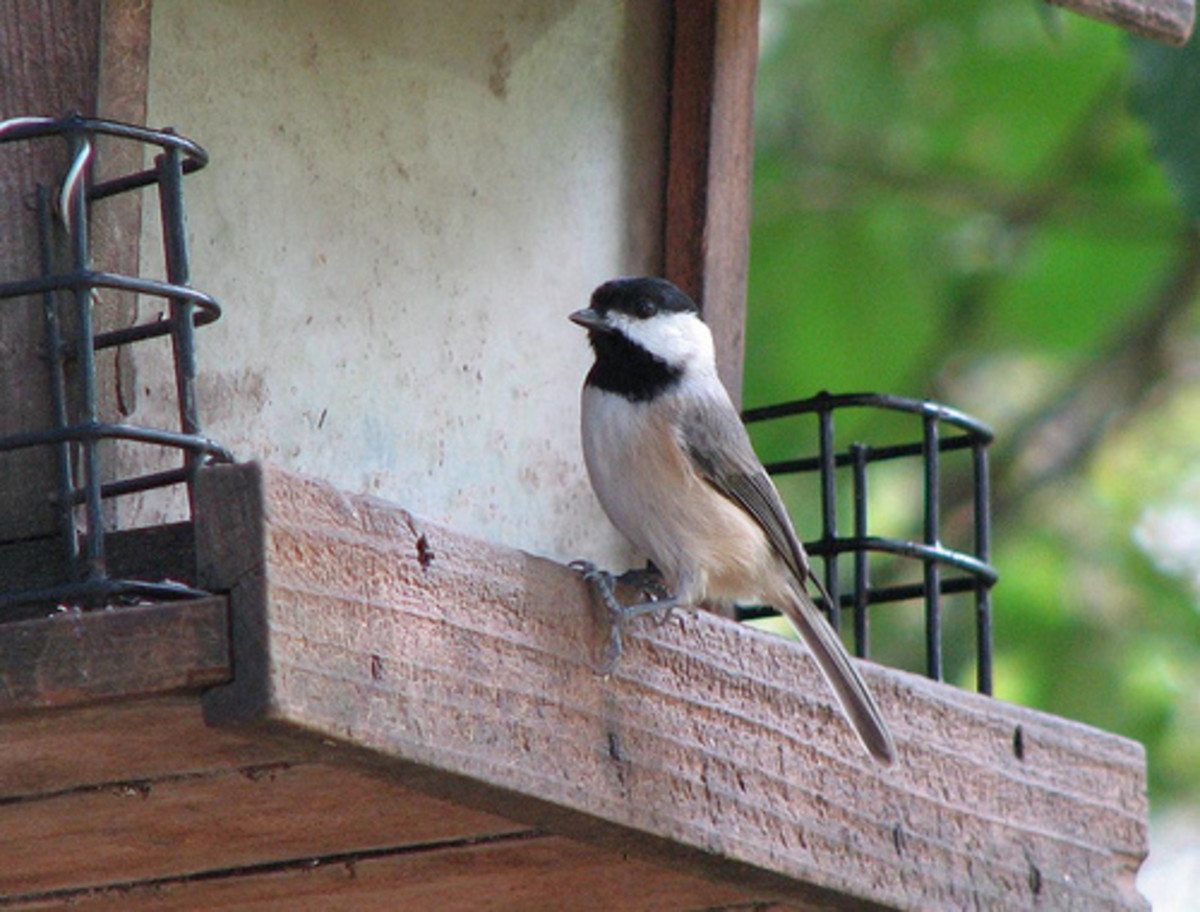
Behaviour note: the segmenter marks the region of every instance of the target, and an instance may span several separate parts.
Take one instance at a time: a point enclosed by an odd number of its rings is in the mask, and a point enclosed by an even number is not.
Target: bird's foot
[[[609,630],[609,638],[599,664],[593,667],[598,675],[607,676],[613,672],[623,652],[622,629],[624,617],[622,606],[615,594],[616,578],[610,573],[600,569],[588,560],[577,560],[570,563],[569,567],[579,573],[588,587],[593,605],[602,608],[606,614]]]
[[[628,622],[642,615],[664,613],[663,620],[676,605],[665,586],[661,573],[652,568],[629,570],[619,576],[600,569],[586,559],[570,562],[569,567],[579,573],[588,586],[593,603],[604,609],[609,628],[609,639],[595,672],[602,675],[611,674],[620,660],[623,650],[622,630]],[[629,605],[622,604],[615,593],[618,584],[628,586],[641,592],[648,600]]]

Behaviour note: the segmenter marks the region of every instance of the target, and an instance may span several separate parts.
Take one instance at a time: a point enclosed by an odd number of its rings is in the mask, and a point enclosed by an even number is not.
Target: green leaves
[[[879,388],[914,395],[926,393],[939,364],[966,351],[997,351],[1030,343],[1061,356],[1113,332],[1130,301],[1144,294],[1172,249],[1177,215],[1158,169],[1147,158],[1143,128],[1124,111],[1124,41],[1115,30],[1071,16],[1052,40],[1032,7],[1000,0],[965,2],[881,2],[847,8],[837,3],[769,4],[760,85],[750,289],[751,297],[746,403],[751,405],[819,389]],[[791,359],[776,358],[769,347],[789,350]]]
[[[995,591],[997,694],[1140,739],[1148,745],[1155,797],[1200,787],[1198,744],[1200,701],[1173,698],[1200,689],[1200,616],[1191,578],[1171,573],[1152,536],[1134,534],[1165,505],[1200,510],[1180,493],[1200,484],[1200,380],[1194,368],[1200,343],[1191,295],[1198,261],[1186,227],[1200,212],[1200,38],[1185,52],[1125,38],[1118,30],[1066,14],[1050,33],[1033,5],[1003,0],[878,0],[869,4],[765,2],[759,94],[744,402],[756,406],[831,391],[869,390],[940,399],[993,425],[999,434],[994,452],[994,558],[1003,578]],[[873,628],[879,656],[917,671],[922,666],[919,623],[897,608],[883,610]],[[917,528],[916,482],[899,478],[871,484],[897,534]],[[754,436],[768,458],[807,455],[804,433],[759,427]],[[802,534],[814,531],[815,493],[799,482],[784,491]],[[950,645],[948,678],[970,680],[970,653]],[[969,642],[969,623],[947,619],[947,633]],[[864,440],[881,430],[855,415]]]

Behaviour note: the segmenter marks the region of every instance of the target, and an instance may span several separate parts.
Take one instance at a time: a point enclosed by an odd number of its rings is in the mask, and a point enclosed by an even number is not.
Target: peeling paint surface
[[[620,563],[622,548],[589,491],[578,445],[578,390],[591,358],[582,333],[565,319],[607,277],[659,270],[666,112],[665,4],[557,0],[349,2],[254,0],[197,3],[155,0],[148,122],[173,126],[209,149],[212,165],[186,182],[193,281],[224,304],[224,319],[198,334],[203,429],[245,459],[262,459],[387,499],[462,531],[561,559],[583,556]],[[173,402],[162,347],[139,357],[138,421],[153,423]],[[141,503],[127,508],[143,519],[172,506]],[[156,218],[147,218],[143,250],[156,249]]]

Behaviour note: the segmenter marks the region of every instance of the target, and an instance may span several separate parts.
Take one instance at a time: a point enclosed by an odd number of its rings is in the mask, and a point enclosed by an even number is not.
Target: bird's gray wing
[[[753,449],[743,425],[730,404],[723,402],[705,402],[693,406],[681,416],[680,428],[683,446],[697,472],[719,492],[744,508],[765,531],[772,546],[792,571],[800,587],[812,576],[807,556],[796,534],[780,497]]]
[[[775,606],[791,620],[829,682],[859,738],[873,756],[883,764],[892,764],[896,751],[887,726],[873,698],[851,662],[837,633],[829,626],[804,588],[809,579],[828,604],[829,595],[811,572],[806,555],[777,492],[753,450],[739,417],[728,402],[698,403],[685,412],[680,423],[681,443],[698,473],[721,494],[734,501],[753,516],[766,533],[771,544],[795,576],[795,590]]]

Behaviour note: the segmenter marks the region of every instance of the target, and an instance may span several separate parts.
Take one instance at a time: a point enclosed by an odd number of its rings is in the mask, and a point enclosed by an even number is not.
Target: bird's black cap
[[[601,315],[613,311],[619,311],[640,319],[648,318],[659,312],[700,313],[697,305],[675,285],[664,279],[653,277],[631,277],[611,280],[599,286],[593,293],[591,299],[591,309]]]

